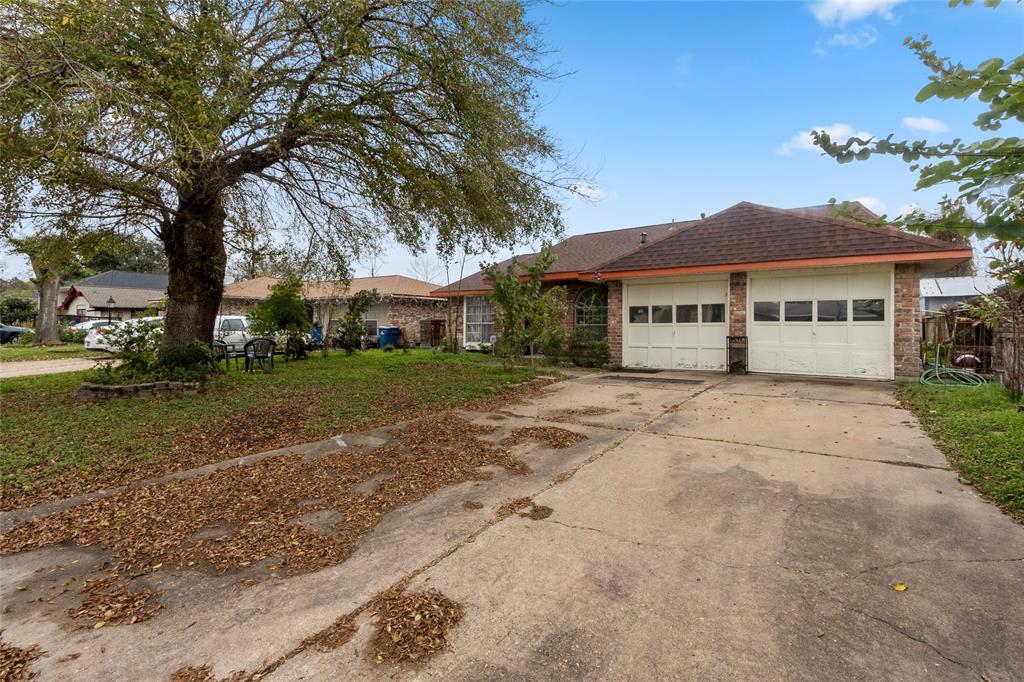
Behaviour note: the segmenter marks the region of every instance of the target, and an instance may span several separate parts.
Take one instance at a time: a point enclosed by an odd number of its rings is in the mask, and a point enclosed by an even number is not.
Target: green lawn
[[[457,356],[420,351],[400,352],[367,351],[350,357],[339,354],[277,364],[273,374],[245,374],[234,369],[216,378],[206,392],[197,396],[159,400],[116,400],[100,403],[79,403],[71,395],[84,378],[80,372],[0,380],[0,429],[0,479],[4,485],[3,508],[10,509],[216,461],[290,445],[413,417],[430,408],[454,406],[507,389],[533,376],[530,369],[520,368],[508,374],[488,356],[464,353]]]
[[[900,384],[899,392],[902,399],[916,414],[924,427],[957,470],[986,496],[994,501],[1020,521],[1024,522],[1024,416],[999,386],[989,385],[975,388],[959,387],[927,386],[915,383]]]
[[[0,362],[11,362],[41,360],[53,360],[73,358],[92,358],[101,359],[110,357],[107,352],[86,350],[82,344],[73,344],[49,346],[24,346],[12,344],[0,345]]]

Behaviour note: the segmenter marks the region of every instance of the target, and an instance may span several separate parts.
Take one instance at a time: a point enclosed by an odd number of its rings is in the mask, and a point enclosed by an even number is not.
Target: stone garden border
[[[197,382],[163,381],[128,385],[108,385],[85,382],[76,390],[74,397],[80,401],[93,401],[113,399],[167,397],[180,397],[186,395],[195,395],[199,393],[201,385]]]

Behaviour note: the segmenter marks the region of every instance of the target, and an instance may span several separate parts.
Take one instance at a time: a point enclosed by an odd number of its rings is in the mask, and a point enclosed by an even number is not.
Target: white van
[[[249,332],[250,323],[248,317],[236,315],[234,316],[229,315],[225,316],[217,316],[214,328],[214,338],[227,344],[229,353],[241,353],[246,342],[254,336]]]

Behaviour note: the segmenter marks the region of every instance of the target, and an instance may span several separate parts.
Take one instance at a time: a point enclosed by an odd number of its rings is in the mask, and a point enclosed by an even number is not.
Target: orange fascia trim
[[[721,272],[734,272],[754,270],[765,270],[823,266],[853,265],[940,260],[965,259],[973,258],[973,250],[957,250],[926,253],[878,254],[855,256],[845,256],[790,260],[712,265],[621,271],[603,273],[580,273],[580,279],[597,275],[604,279],[622,279],[656,277],[685,274],[695,274]]]
[[[434,291],[429,294],[434,297],[444,298],[466,296],[484,295],[492,293],[492,290],[462,290],[446,292]]]

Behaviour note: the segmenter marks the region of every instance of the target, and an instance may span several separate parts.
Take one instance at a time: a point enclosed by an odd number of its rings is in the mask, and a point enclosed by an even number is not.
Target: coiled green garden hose
[[[924,370],[920,378],[920,383],[928,385],[944,385],[977,386],[984,385],[988,382],[984,377],[973,371],[940,365],[938,360],[941,356],[941,344],[936,349],[934,365]]]

